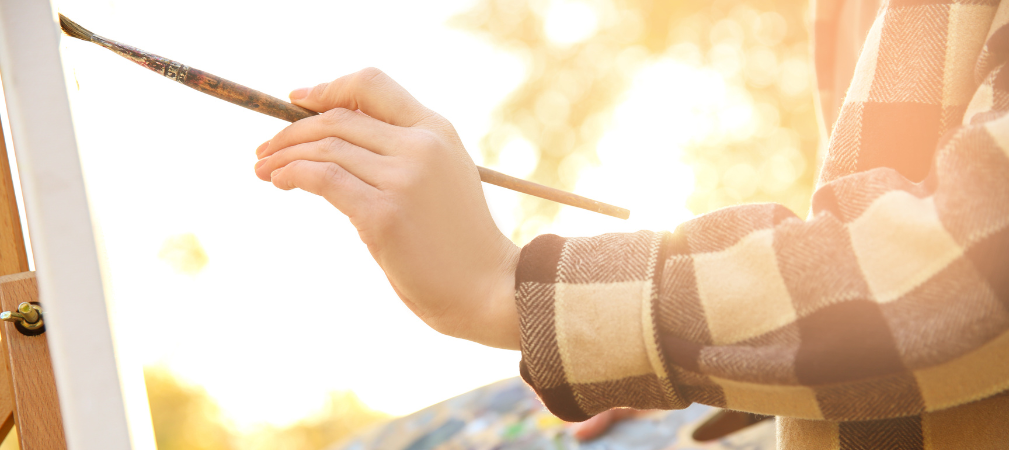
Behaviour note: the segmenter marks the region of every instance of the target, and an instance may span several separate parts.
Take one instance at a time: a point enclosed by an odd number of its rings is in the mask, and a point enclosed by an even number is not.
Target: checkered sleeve
[[[576,422],[613,407],[680,409],[694,402],[756,413],[829,421],[861,421],[912,416],[968,403],[1009,389],[1009,114],[1009,9],[994,2],[905,2],[891,0],[881,11],[867,41],[832,137],[809,219],[804,220],[775,204],[742,205],[712,212],[682,224],[672,232],[643,232],[582,238],[542,235],[523,248],[515,280],[523,353],[520,373],[556,415]]]

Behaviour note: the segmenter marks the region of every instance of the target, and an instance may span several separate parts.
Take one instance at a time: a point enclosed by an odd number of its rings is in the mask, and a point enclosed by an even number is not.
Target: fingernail
[[[267,141],[262,144],[256,149],[256,154],[258,158],[262,152],[269,146],[270,141]]]
[[[276,170],[272,171],[270,177],[272,182],[272,179],[283,169],[274,169]]]
[[[255,163],[254,169],[258,171],[258,169],[268,160],[264,158],[265,159],[261,159]]]
[[[297,100],[302,99],[306,97],[310,91],[310,88],[300,88],[293,91],[288,95],[291,100]]]

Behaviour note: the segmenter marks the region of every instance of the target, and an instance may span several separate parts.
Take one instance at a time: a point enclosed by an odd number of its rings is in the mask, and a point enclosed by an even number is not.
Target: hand
[[[608,431],[612,426],[621,421],[634,418],[653,412],[652,410],[639,410],[627,408],[616,408],[605,411],[594,416],[583,422],[572,425],[572,430],[574,437],[580,441],[588,441],[600,437]]]
[[[285,190],[297,188],[321,196],[348,217],[403,302],[428,325],[441,333],[500,348],[519,349],[519,329],[514,297],[514,274],[520,250],[498,230],[489,213],[476,167],[449,122],[414,99],[404,88],[378,69],[367,69],[312,88],[295,90],[290,95],[294,104],[323,113],[291,124],[257,150],[256,176]]]

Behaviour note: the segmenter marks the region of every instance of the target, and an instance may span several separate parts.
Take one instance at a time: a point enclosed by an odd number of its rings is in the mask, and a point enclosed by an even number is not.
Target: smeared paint
[[[548,412],[537,399],[534,393],[520,379],[514,378],[493,384],[445,401],[408,416],[399,418],[333,448],[337,450],[382,449],[395,450],[530,450],[685,450],[689,449],[726,450],[769,450],[775,448],[774,425],[769,420],[713,441],[700,443],[691,438],[692,432],[719,409],[695,403],[684,410],[658,412],[619,423],[598,439],[580,443],[573,436],[565,423]]]

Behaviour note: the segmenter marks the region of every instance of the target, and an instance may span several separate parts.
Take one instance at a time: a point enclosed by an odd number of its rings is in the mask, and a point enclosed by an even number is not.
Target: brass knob
[[[43,327],[42,312],[39,307],[28,302],[23,302],[19,304],[16,312],[6,311],[0,313],[0,320],[16,323],[29,330],[35,330]]]

